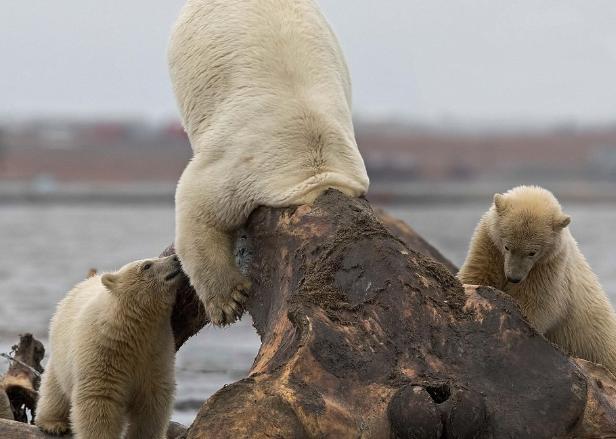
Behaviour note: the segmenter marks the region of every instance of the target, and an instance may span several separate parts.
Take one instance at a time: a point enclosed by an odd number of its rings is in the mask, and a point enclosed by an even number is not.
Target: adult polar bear
[[[176,250],[184,268],[214,324],[220,325],[232,323],[241,315],[249,283],[241,274],[234,261],[232,249],[232,232],[243,224],[258,205],[278,207],[310,203],[327,188],[335,188],[354,198],[365,194],[370,183],[355,141],[351,113],[351,91],[349,74],[336,38],[313,0],[187,0],[172,33],[169,51],[170,74],[183,119],[195,155],[181,176],[176,193]]]

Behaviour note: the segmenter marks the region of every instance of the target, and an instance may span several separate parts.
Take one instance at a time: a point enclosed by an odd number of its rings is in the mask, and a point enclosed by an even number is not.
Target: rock
[[[254,283],[247,307],[263,343],[247,378],[221,389],[204,404],[188,433],[188,438],[355,437],[373,438],[394,437],[494,438],[503,437],[547,438],[610,433],[614,432],[616,399],[596,384],[597,374],[569,358],[529,326],[510,297],[489,287],[464,287],[453,277],[454,265],[436,261],[440,254],[415,247],[417,239],[405,239],[392,233],[395,229],[389,220],[382,221],[365,200],[347,198],[337,191],[328,191],[311,206],[283,209],[260,209],[252,215],[245,229],[239,233],[237,254],[240,265]],[[603,389],[612,389],[616,382],[612,375],[599,375]],[[186,325],[194,327],[190,317]]]

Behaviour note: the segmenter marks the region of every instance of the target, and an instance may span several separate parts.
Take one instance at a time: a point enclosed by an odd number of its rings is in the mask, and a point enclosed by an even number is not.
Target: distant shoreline
[[[49,187],[26,183],[11,183],[1,182],[0,187],[0,205],[55,204],[63,205],[106,204],[128,205],[132,204],[153,205],[174,205],[175,183],[135,183],[108,185],[101,186],[88,183],[55,184]],[[434,204],[450,204],[489,203],[494,192],[502,192],[521,183],[520,181],[506,182],[477,181],[443,182],[417,182],[413,181],[383,182],[376,181],[372,185],[367,197],[372,203],[383,205]],[[549,181],[537,183],[555,192],[561,201],[581,203],[616,203],[616,182]]]

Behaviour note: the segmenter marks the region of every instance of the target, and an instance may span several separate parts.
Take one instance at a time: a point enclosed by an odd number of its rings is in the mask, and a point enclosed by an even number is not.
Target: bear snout
[[[511,283],[516,284],[520,283],[523,280],[520,278],[511,277],[507,276],[507,281]]]
[[[180,261],[177,255],[171,255],[164,258],[162,258],[162,261],[169,263],[174,267],[179,267],[180,265]]]

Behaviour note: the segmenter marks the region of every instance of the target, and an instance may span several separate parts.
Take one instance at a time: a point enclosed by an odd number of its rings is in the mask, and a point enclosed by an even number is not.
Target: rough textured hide
[[[572,355],[603,364],[616,373],[616,314],[598,280],[579,249],[568,228],[570,218],[563,213],[560,205],[552,193],[542,188],[522,186],[514,189],[503,195],[497,193],[492,207],[482,218],[473,236],[467,258],[460,271],[459,278],[464,284],[487,285],[500,289],[512,296],[521,307],[524,314],[538,331]],[[518,283],[507,282],[506,278],[512,276],[522,281]]]
[[[333,190],[320,197],[312,207],[302,206],[296,209],[259,209],[251,218],[238,244],[239,261],[254,285],[247,305],[263,344],[247,378],[220,390],[206,402],[188,433],[188,438],[343,437],[381,438],[386,437],[436,437],[455,438],[524,437],[541,438],[564,437],[591,437],[616,433],[615,398],[616,379],[601,367],[572,361],[529,326],[510,297],[488,287],[464,289],[443,265],[412,250],[385,228],[365,201],[349,198]]]
[[[382,209],[377,208],[373,210],[380,221],[394,237],[399,239],[409,248],[440,263],[454,275],[458,272],[458,268],[453,263],[443,256],[441,252],[429,243],[410,226],[404,222],[392,216]]]
[[[202,303],[191,286],[187,282],[178,287],[176,301],[172,316],[172,325],[175,338],[176,351],[189,339],[196,334],[206,325],[210,323]],[[422,237],[411,227],[402,221],[393,217],[382,209],[375,209],[375,213],[381,222],[393,236],[400,240],[409,248],[442,264],[453,274],[457,273],[458,268]],[[245,235],[250,232],[246,229],[238,232],[236,239],[237,243],[235,253],[238,260],[245,255],[245,248],[242,248],[242,243],[247,238],[241,234]],[[159,256],[163,257],[175,254],[174,246],[172,244]]]
[[[214,324],[231,324],[242,312],[248,282],[233,263],[231,231],[242,225],[257,206],[281,207],[312,202],[317,195],[331,186],[354,197],[365,194],[368,188],[368,175],[355,141],[351,113],[351,89],[348,71],[337,41],[313,0],[187,0],[171,35],[169,50],[170,74],[184,124],[195,154],[181,176],[176,193],[176,249],[183,266]]]

